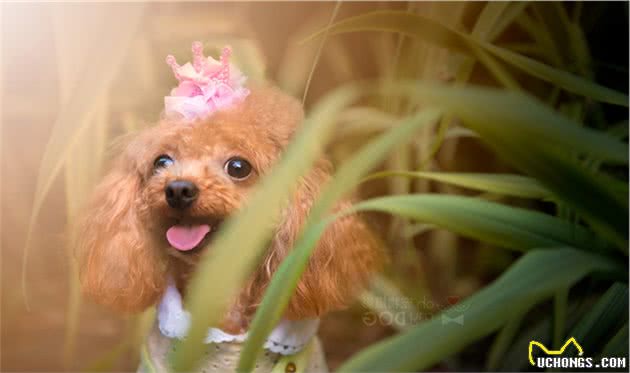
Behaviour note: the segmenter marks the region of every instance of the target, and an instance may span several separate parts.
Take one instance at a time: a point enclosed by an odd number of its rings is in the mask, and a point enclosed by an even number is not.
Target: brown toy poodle
[[[114,161],[110,171],[94,192],[82,218],[76,245],[83,291],[96,302],[126,313],[142,311],[160,302],[171,285],[185,299],[187,285],[201,257],[212,249],[212,239],[226,219],[245,204],[257,181],[266,175],[278,160],[302,122],[303,110],[300,102],[273,87],[263,85],[249,87],[240,97],[223,106],[215,104],[210,115],[187,117],[185,111],[177,118],[165,118],[156,125],[136,135]],[[285,320],[289,323],[316,319],[328,312],[346,307],[366,283],[369,277],[382,261],[381,252],[373,235],[359,216],[351,215],[338,220],[329,226],[319,241],[286,311]],[[236,338],[226,338],[229,343],[240,342],[274,272],[290,251],[322,186],[330,177],[330,164],[322,158],[302,180],[283,213],[263,260],[232,306],[218,330]],[[191,81],[173,61],[169,61],[173,66],[181,87]],[[193,47],[195,72],[203,71],[199,49],[197,44]],[[164,349],[170,337],[160,324],[159,343]],[[283,354],[271,348],[271,368]],[[208,57],[208,61],[230,67],[222,57],[220,62]],[[215,369],[233,369],[233,365],[219,366],[214,363]],[[340,201],[335,209],[349,205],[349,201]],[[232,81],[231,88],[230,95],[240,86]],[[301,349],[302,343],[289,351],[296,353]],[[204,89],[203,82],[196,85]]]

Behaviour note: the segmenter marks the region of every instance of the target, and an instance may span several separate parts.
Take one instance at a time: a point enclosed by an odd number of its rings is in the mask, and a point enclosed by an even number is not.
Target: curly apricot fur
[[[135,136],[114,162],[110,172],[96,189],[82,217],[75,247],[80,261],[82,290],[95,301],[123,312],[138,312],[156,303],[164,290],[169,275],[176,279],[178,287],[185,294],[186,285],[202,253],[184,255],[169,247],[164,232],[177,219],[225,218],[244,204],[255,182],[277,162],[303,119],[302,107],[296,100],[269,86],[254,87],[245,101],[231,109],[217,113],[208,119],[187,123],[165,120]],[[382,253],[374,236],[359,216],[351,215],[338,220],[328,227],[318,243],[287,310],[287,317],[293,319],[321,316],[327,312],[346,307],[366,283],[370,275],[383,261]],[[330,179],[330,166],[326,160],[320,160],[301,181],[282,217],[264,260],[236,300],[226,322],[226,329],[237,329],[245,327],[277,267],[290,252],[297,237],[321,188]],[[171,210],[164,199],[164,185],[175,178],[188,180],[196,184],[200,191],[199,198],[186,214]],[[248,159],[255,171],[247,180],[236,182],[225,175],[222,168],[225,161],[236,154]],[[174,165],[157,173],[153,168],[153,161],[159,154],[167,154],[175,160]],[[342,209],[350,205],[349,201],[340,201],[334,210]],[[242,316],[243,320],[234,320],[235,311]]]

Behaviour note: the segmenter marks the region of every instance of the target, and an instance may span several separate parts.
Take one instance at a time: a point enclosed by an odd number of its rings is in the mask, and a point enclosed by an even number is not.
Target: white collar
[[[266,350],[284,355],[294,354],[302,349],[316,333],[319,325],[319,318],[293,321],[283,318],[272,331],[263,346]],[[181,339],[186,336],[190,323],[190,313],[183,308],[181,295],[175,286],[171,284],[167,288],[158,307],[158,313],[157,317],[160,331],[165,337]],[[205,343],[243,342],[247,337],[247,332],[242,334],[234,335],[217,328],[210,327],[205,339]]]

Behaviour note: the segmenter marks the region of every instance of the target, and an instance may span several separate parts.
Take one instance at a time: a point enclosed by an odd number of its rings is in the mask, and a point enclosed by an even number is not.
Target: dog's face
[[[273,87],[253,88],[246,100],[230,109],[215,113],[210,118],[193,122],[165,121],[138,134],[119,156],[110,172],[97,188],[82,219],[76,245],[80,261],[82,287],[86,293],[99,302],[125,312],[140,311],[157,302],[166,287],[168,277],[185,266],[188,276],[204,252],[203,248],[212,249],[212,238],[225,219],[243,206],[256,183],[276,164],[302,120],[301,104]],[[324,234],[289,306],[289,313],[296,317],[311,317],[345,305],[378,263],[379,254],[371,234],[357,217],[351,216],[335,222]],[[305,175],[282,215],[264,262],[243,291],[251,309],[258,302],[275,269],[290,250],[322,185],[329,177],[324,161]]]
[[[200,248],[205,247],[225,219],[242,206],[250,191],[262,175],[268,172],[279,156],[282,148],[271,139],[262,138],[255,125],[240,122],[239,118],[224,115],[219,118],[192,124],[181,124],[165,123],[148,132],[142,140],[145,150],[141,159],[136,159],[138,170],[142,179],[139,196],[141,212],[140,216],[159,248],[163,247],[168,255],[187,262],[197,261],[201,253]]]
[[[273,88],[255,90],[247,101],[231,110],[217,113],[211,118],[190,123],[164,122],[145,131],[129,145],[126,154],[128,160],[136,170],[141,180],[137,206],[139,217],[149,232],[156,248],[163,249],[167,255],[191,264],[198,261],[202,252],[225,219],[242,206],[253,186],[277,161],[302,117],[301,109],[293,100]]]

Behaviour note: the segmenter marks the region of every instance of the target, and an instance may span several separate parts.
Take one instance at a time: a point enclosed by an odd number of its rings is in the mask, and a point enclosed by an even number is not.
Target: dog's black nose
[[[192,182],[183,180],[176,180],[168,183],[165,189],[165,194],[168,204],[173,208],[180,209],[184,209],[190,206],[196,199],[198,195],[198,188]]]

